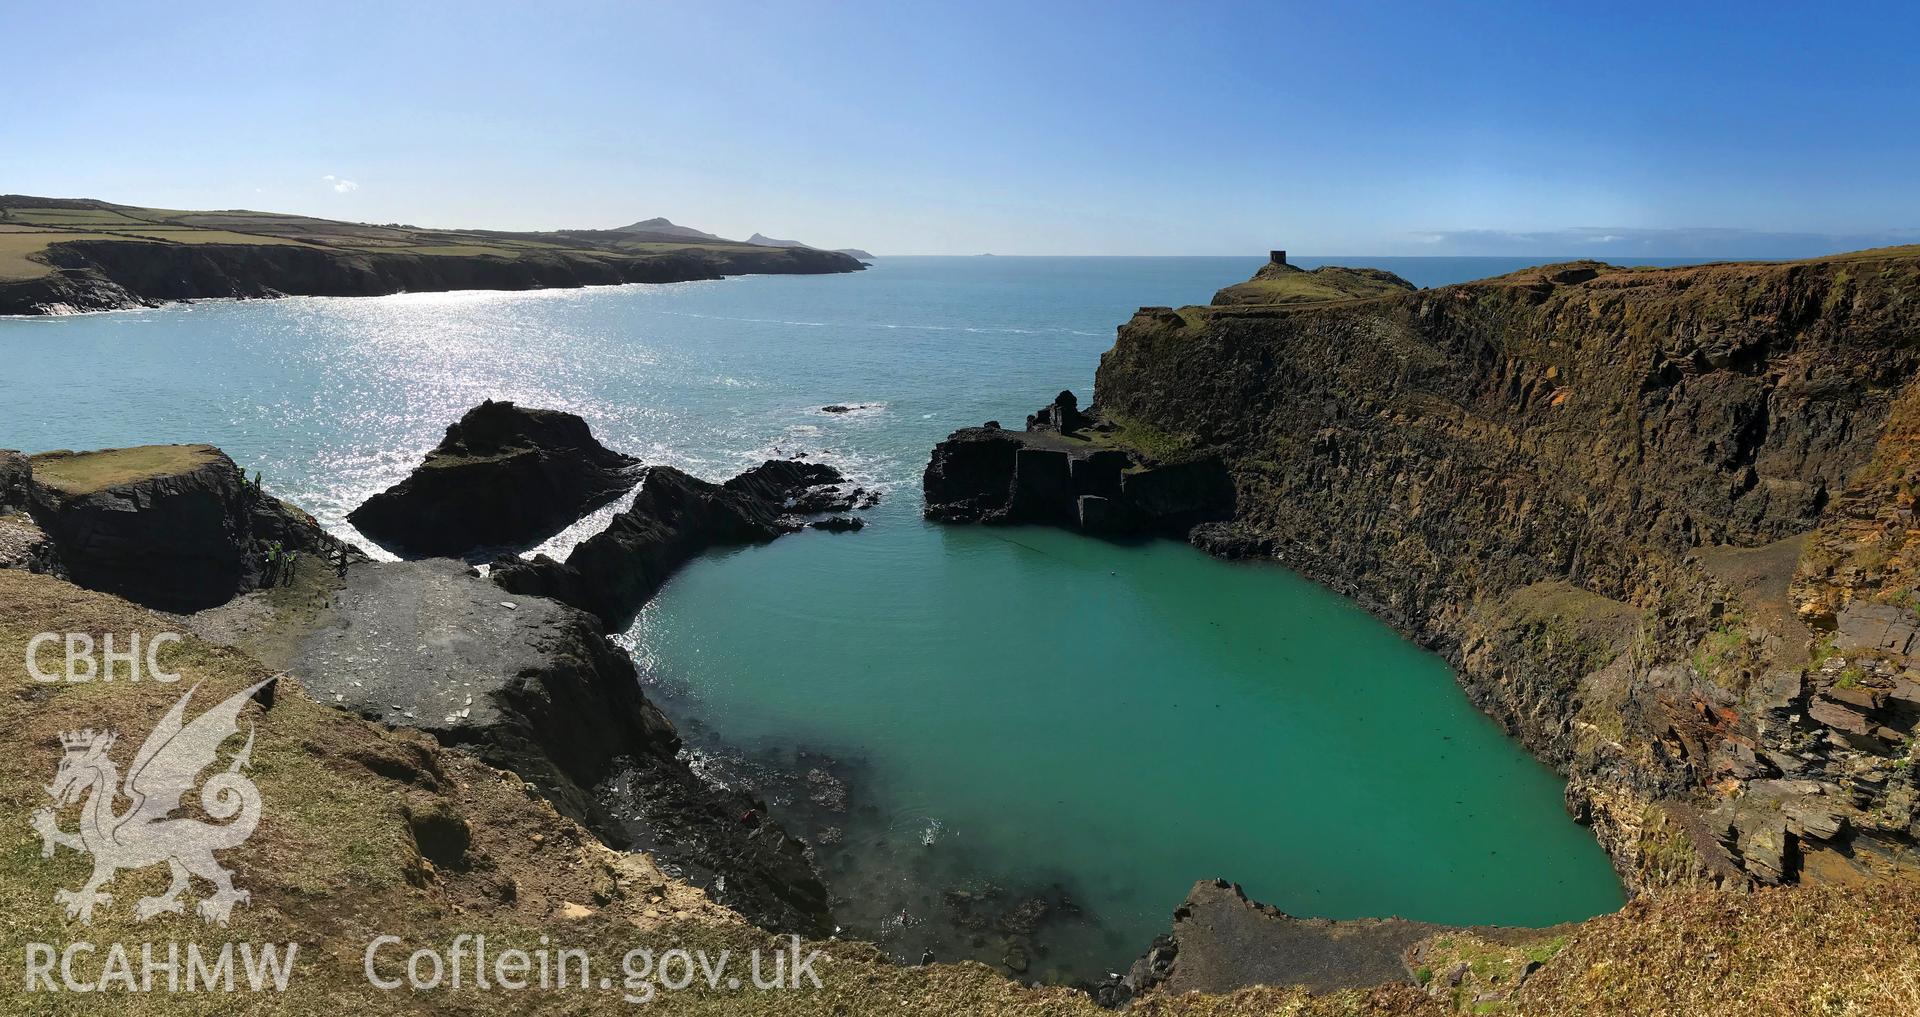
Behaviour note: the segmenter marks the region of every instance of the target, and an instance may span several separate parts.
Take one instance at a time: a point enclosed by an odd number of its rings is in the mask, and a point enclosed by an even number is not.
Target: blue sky
[[[1344,4],[812,3],[756,4],[309,3],[0,5],[0,78],[12,100],[0,126],[0,190],[187,208],[251,207],[365,221],[507,228],[603,227],[659,215],[733,237],[755,232],[888,253],[1243,254],[1281,245],[1299,253],[1782,256],[1919,239],[1920,11],[1910,6],[1771,4]]]

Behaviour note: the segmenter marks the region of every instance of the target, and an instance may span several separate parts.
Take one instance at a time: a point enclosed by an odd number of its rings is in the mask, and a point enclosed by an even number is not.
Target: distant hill
[[[618,228],[612,232],[631,233],[644,233],[659,236],[728,243],[724,238],[688,226],[678,225],[663,217],[655,217]],[[770,246],[788,246],[776,244]]]
[[[775,239],[756,232],[746,242],[753,245],[786,248],[808,248],[812,246],[799,241]]]
[[[763,234],[756,232],[745,242],[752,245],[793,249],[822,250],[809,244],[794,240],[785,240],[768,237]],[[873,261],[875,256],[863,250],[854,248],[834,249],[832,253],[844,254],[862,261]]]

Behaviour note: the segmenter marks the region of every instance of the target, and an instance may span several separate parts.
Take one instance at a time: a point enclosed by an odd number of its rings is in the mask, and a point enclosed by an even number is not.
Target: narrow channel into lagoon
[[[1559,781],[1470,707],[1443,664],[1342,599],[1275,566],[1220,564],[1174,541],[1121,546],[1046,530],[932,526],[919,519],[918,476],[932,445],[953,428],[997,417],[1011,424],[1065,386],[1088,395],[1092,370],[1118,324],[1139,304],[1204,301],[1215,287],[1246,278],[1257,259],[884,259],[868,273],[539,293],[480,293],[204,304],[58,320],[0,321],[0,444],[34,450],[207,440],[344,536],[347,510],[403,476],[460,413],[487,396],[580,412],[608,446],[719,478],[770,455],[807,452],[888,493],[859,534],[808,533],[694,562],[641,616],[633,642],[690,742],[714,751],[713,770],[787,787],[795,830],[822,842],[819,853],[849,934],[879,938],[911,960],[927,942],[942,956],[1004,961],[1014,940],[1032,947],[1027,977],[1087,978],[1139,954],[1197,878],[1226,877],[1289,913],[1338,917],[1394,914],[1446,922],[1551,924],[1615,908],[1621,893],[1603,852],[1562,809]],[[1518,259],[1372,259],[1424,285],[1517,268]],[[562,545],[604,524],[609,509],[561,538]],[[820,413],[828,403],[863,406],[850,414]]]

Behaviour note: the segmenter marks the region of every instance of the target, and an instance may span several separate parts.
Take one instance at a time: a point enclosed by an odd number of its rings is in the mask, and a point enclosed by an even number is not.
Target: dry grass
[[[1370,298],[1409,291],[1412,287],[1398,277],[1379,270],[1325,266],[1309,271],[1290,266],[1269,264],[1262,267],[1250,281],[1218,290],[1211,302],[1216,305],[1277,305],[1328,302]]]
[[[52,272],[51,266],[35,257],[46,250],[51,243],[72,240],[106,240],[117,239],[112,234],[77,231],[41,231],[29,232],[10,231],[0,234],[0,280],[33,278]]]
[[[635,948],[729,950],[733,958],[777,942],[658,870],[646,856],[610,852],[507,774],[413,732],[388,730],[309,701],[290,678],[267,710],[250,706],[241,724],[257,731],[252,772],[267,808],[253,838],[221,856],[253,898],[236,910],[230,929],[211,928],[190,913],[132,922],[132,903],[165,883],[160,869],[121,873],[110,888],[117,896],[89,928],[67,920],[52,896],[85,880],[87,860],[64,848],[46,860],[27,821],[61,755],[57,731],[114,728],[124,739],[111,755],[121,763],[180,694],[197,683],[194,712],[272,673],[242,651],[188,639],[162,657],[182,683],[39,684],[24,673],[24,648],[35,632],[146,633],[168,630],[166,618],[48,577],[0,570],[0,780],[0,953],[19,960],[30,942],[299,942],[299,960],[287,993],[115,995],[104,1000],[69,992],[22,995],[19,974],[0,980],[0,1012],[46,1014],[402,1014],[432,1012],[493,1015],[635,1012],[621,997],[621,957]],[[1561,1015],[1905,1015],[1920,1012],[1920,891],[1903,885],[1860,890],[1796,889],[1741,895],[1705,891],[1664,895],[1581,925],[1550,950],[1461,948],[1489,986],[1509,984],[1515,962],[1545,959],[1511,1002],[1495,1007],[1462,998],[1458,1011]],[[696,987],[658,998],[642,1012],[672,1014],[1101,1014],[1085,996],[1068,989],[1023,987],[976,963],[896,966],[862,943],[822,942],[821,989],[781,992]],[[595,974],[613,977],[608,990],[385,992],[369,986],[361,969],[365,944],[381,933],[441,949],[460,933],[484,933],[495,950],[551,944],[588,951]],[[1455,1007],[1402,984],[1316,997],[1287,988],[1253,988],[1222,996],[1147,997],[1129,1012],[1147,1016],[1280,1014],[1298,1017],[1441,1014]],[[423,857],[407,817],[449,814],[472,833],[464,862],[436,865]],[[383,954],[381,972],[393,973],[400,956]]]
[[[689,241],[680,243],[636,240],[619,231],[568,231],[541,233],[429,229],[393,224],[375,225],[244,210],[184,211],[76,201],[49,208],[45,199],[9,195],[0,197],[0,283],[37,277],[52,271],[41,256],[52,244],[77,241],[119,241],[143,243],[309,246],[342,252],[415,254],[431,257],[495,257],[509,259],[545,252],[595,256],[620,261],[688,252],[732,258],[745,253],[765,255],[771,248],[728,242]]]
[[[68,495],[82,495],[149,477],[186,472],[215,461],[219,453],[213,446],[199,445],[158,445],[75,453],[66,451],[44,453],[31,457],[34,480]]]
[[[1907,1017],[1920,1012],[1920,890],[1910,885],[1886,884],[1863,888],[1818,887],[1763,890],[1749,895],[1707,891],[1676,892],[1630,903],[1623,911],[1586,922],[1566,948],[1524,986],[1519,995],[1520,1011],[1532,1016],[1626,1014],[1648,1017],[1689,1017],[1693,1015]]]

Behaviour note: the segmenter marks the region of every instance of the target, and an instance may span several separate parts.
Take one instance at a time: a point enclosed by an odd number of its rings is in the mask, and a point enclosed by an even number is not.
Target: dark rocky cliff
[[[1157,457],[1127,443],[1128,433],[1113,422],[1080,411],[1075,394],[1064,390],[1050,405],[1029,416],[1025,431],[1009,431],[994,422],[957,431],[936,446],[922,479],[926,518],[940,521],[997,524],[1052,524],[1104,536],[1183,535],[1195,524],[1232,517],[1234,492],[1231,479],[1220,459],[1206,455]]]
[[[504,257],[487,254],[430,254],[334,249],[295,243],[245,245],[215,243],[169,244],[122,240],[75,240],[52,245],[45,256],[54,271],[27,279],[0,281],[0,314],[40,314],[61,311],[107,310],[202,298],[259,298],[285,296],[364,296],[471,289],[520,290],[703,280],[738,274],[813,274],[857,271],[864,267],[855,259],[833,252],[804,249],[692,249],[641,255],[561,250]]]
[[[1635,271],[1590,262],[1545,267],[1481,282],[1325,305],[1143,308],[1100,361],[1096,413],[1227,466],[1236,492],[1234,521],[1195,528],[1193,540],[1218,552],[1270,554],[1359,601],[1454,661],[1469,697],[1569,777],[1568,806],[1593,825],[1632,887],[1679,881],[1863,880],[1907,868],[1918,827],[1909,747],[1920,699],[1907,651],[1920,651],[1908,535],[1916,486],[1909,476],[1920,396],[1908,396],[1920,358],[1920,251],[1909,247],[1806,262]]]
[[[856,494],[835,488],[844,478],[829,465],[774,459],[717,485],[666,466],[649,467],[632,504],[613,517],[607,528],[576,546],[563,563],[541,554],[531,559],[507,558],[495,563],[491,577],[501,588],[517,593],[553,598],[592,614],[613,631],[624,630],[647,599],[684,563],[710,548],[767,542],[802,528],[801,515],[851,508]]]
[[[306,569],[324,568],[326,559],[359,559],[361,553],[326,534],[310,515],[263,492],[222,451],[207,445],[152,446],[79,453],[60,451],[13,459],[14,484],[24,492],[24,508],[47,542],[39,557],[53,570],[82,587],[113,593],[144,605],[170,611],[194,611],[222,604],[239,594],[279,581],[283,563],[304,555]]]

